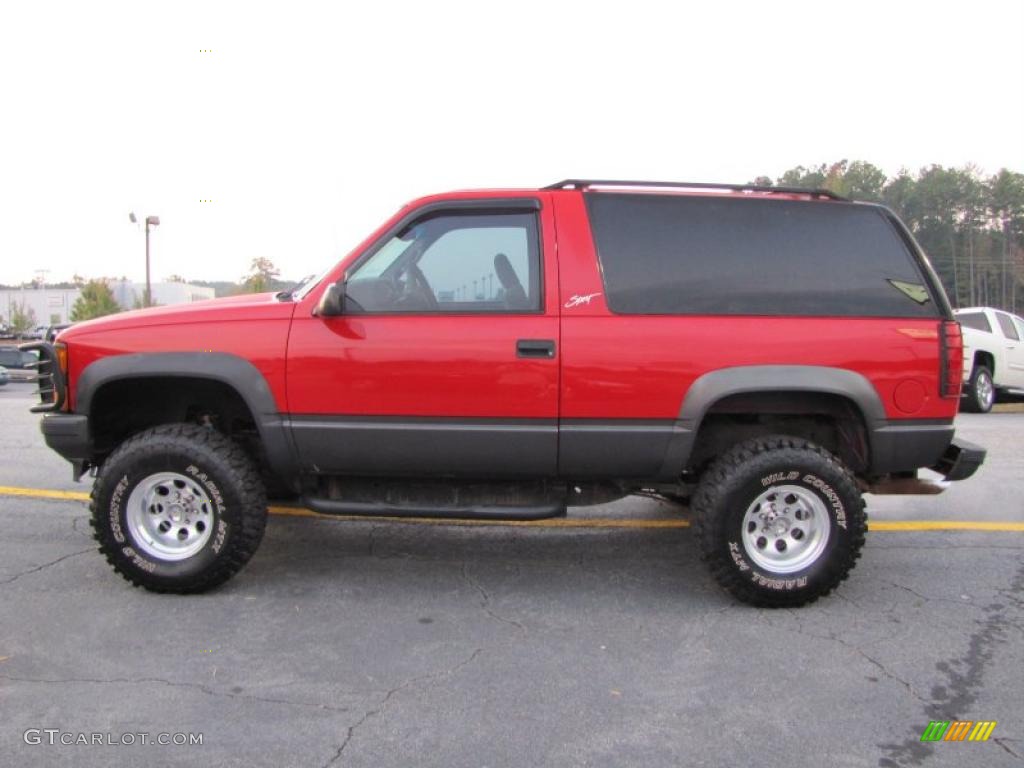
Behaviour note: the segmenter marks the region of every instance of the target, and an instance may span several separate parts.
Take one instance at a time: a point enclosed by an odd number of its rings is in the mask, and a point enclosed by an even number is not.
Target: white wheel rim
[[[991,407],[994,397],[994,387],[991,378],[986,373],[982,372],[976,378],[975,390],[979,403],[985,408]]]
[[[807,568],[820,557],[828,541],[831,525],[828,511],[822,499],[810,489],[795,485],[771,486],[759,495],[748,508],[742,520],[742,539],[747,556],[763,570],[776,574],[791,574]]]
[[[175,472],[160,472],[146,477],[135,486],[127,501],[126,520],[133,542],[145,555],[165,561],[180,561],[193,556],[203,548],[212,534],[215,523],[214,507],[208,495],[194,480]]]

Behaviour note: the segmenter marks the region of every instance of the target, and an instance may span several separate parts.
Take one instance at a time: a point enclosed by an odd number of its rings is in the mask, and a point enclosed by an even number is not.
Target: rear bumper
[[[962,439],[954,439],[947,446],[939,460],[928,468],[944,477],[940,480],[918,476],[916,472],[898,474],[883,477],[873,481],[863,481],[861,487],[865,492],[884,495],[899,494],[940,494],[948,487],[949,482],[966,479],[972,476],[985,460],[986,449]]]
[[[92,444],[87,416],[75,414],[51,413],[44,416],[40,422],[40,428],[46,443],[50,448],[73,464],[74,479],[78,480],[88,467],[92,452]]]
[[[955,430],[951,419],[945,420],[914,420],[881,422],[869,435],[871,446],[871,475],[881,475],[912,471],[922,468],[931,467],[940,461],[953,440]]]
[[[966,479],[972,476],[986,459],[986,449],[968,441],[957,438],[952,441],[937,464],[930,468],[944,476],[947,481],[956,481]]]

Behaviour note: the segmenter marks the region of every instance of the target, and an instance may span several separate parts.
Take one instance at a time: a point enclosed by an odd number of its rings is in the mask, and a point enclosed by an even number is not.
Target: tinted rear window
[[[984,313],[977,312],[975,313],[956,313],[955,317],[960,322],[962,326],[991,333],[992,329],[991,325],[987,317]]]
[[[585,195],[610,307],[614,312],[635,314],[813,315],[937,317],[940,312],[926,290],[921,273],[900,236],[879,209],[855,204],[664,195],[596,193]]]
[[[0,365],[10,368],[20,368],[22,365],[22,357],[20,351],[15,349],[4,349],[0,351]]]

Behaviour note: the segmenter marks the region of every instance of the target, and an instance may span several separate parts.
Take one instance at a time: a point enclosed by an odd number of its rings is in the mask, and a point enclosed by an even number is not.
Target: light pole
[[[160,222],[159,216],[147,216],[145,220],[145,247],[146,269],[146,285],[144,297],[144,306],[147,307],[151,306],[150,252],[150,226],[159,226]],[[129,218],[132,223],[137,223],[137,219],[134,212],[129,212]]]

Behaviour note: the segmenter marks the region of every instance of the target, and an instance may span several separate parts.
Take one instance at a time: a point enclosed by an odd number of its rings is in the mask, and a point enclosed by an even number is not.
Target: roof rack
[[[762,193],[801,194],[834,200],[843,201],[847,199],[827,189],[819,189],[779,186],[767,186],[748,184],[648,181],[622,180],[567,179],[541,188],[545,190],[558,190],[568,188],[581,189],[598,186],[665,188],[684,188],[757,192]]]

